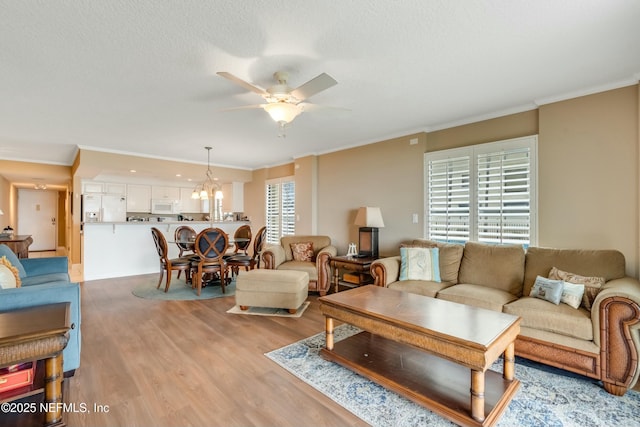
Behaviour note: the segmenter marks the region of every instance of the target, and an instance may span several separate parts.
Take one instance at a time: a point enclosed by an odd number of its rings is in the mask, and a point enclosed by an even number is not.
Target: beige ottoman
[[[286,308],[293,315],[307,298],[309,277],[307,272],[287,270],[256,269],[247,271],[240,271],[237,277],[235,297],[236,303],[243,311],[251,307]]]

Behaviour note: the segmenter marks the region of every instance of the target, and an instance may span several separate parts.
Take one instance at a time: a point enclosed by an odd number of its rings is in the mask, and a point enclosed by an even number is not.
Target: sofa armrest
[[[331,286],[331,269],[330,260],[337,255],[337,248],[331,245],[321,249],[316,256],[316,266],[318,278],[317,283],[317,289],[321,296],[325,296]]]
[[[264,262],[264,269],[275,269],[285,261],[285,256],[284,247],[277,245],[271,245],[266,247],[262,253],[262,258]]]
[[[80,363],[81,333],[81,308],[80,287],[78,283],[60,282],[48,282],[50,283],[17,288],[4,289],[0,290],[0,311],[8,311],[23,308],[54,303],[65,302],[70,302],[70,321],[73,326],[68,332],[69,338],[67,345],[63,351],[63,368],[64,372],[68,372],[73,371],[79,367]]]
[[[382,258],[373,262],[371,266],[371,274],[374,279],[374,284],[377,286],[387,287],[389,284],[399,280],[401,261],[401,256],[393,256],[395,257]]]
[[[615,395],[621,395],[637,383],[640,372],[638,364],[640,349],[640,281],[631,277],[625,277],[608,281],[595,299],[591,312],[594,334],[594,342],[600,347],[601,355],[601,379],[606,390]]]
[[[56,257],[34,258],[22,258],[20,261],[26,272],[27,276],[32,276],[53,273],[68,273],[68,258],[64,256],[58,256]]]

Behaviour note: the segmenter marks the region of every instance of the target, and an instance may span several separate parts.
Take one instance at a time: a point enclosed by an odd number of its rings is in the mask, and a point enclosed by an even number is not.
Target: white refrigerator
[[[87,194],[83,196],[83,222],[126,222],[126,199],[124,196],[116,195]]]

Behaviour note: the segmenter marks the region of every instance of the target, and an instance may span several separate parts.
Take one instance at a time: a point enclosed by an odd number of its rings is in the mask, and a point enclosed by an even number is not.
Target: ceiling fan
[[[266,90],[239,78],[228,72],[217,72],[218,75],[227,79],[234,83],[262,96],[266,103],[225,109],[221,111],[227,111],[241,109],[263,108],[280,127],[281,133],[279,136],[285,136],[284,131],[286,127],[300,114],[318,106],[304,101],[312,96],[337,84],[337,81],[327,74],[323,73],[294,89],[288,86],[289,73],[282,71],[277,71],[273,75],[277,83]]]

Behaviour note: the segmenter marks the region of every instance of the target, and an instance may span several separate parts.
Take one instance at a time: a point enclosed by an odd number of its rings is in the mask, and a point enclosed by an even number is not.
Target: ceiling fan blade
[[[264,105],[267,105],[265,104],[257,104],[253,105],[249,105],[237,107],[232,107],[220,109],[215,110],[218,112],[232,111],[237,110],[250,109],[254,109],[263,108]]]
[[[227,79],[238,85],[239,85],[247,89],[260,95],[268,95],[268,93],[263,89],[245,81],[227,72],[217,72],[217,76],[218,75]]]
[[[301,103],[297,105],[299,105],[302,107],[305,112],[316,111],[333,111],[337,112],[342,111],[346,112],[351,111],[351,110],[347,108],[331,106],[321,105],[309,103]]]
[[[337,81],[327,74],[323,73],[310,80],[292,91],[291,94],[298,99],[302,101],[312,96],[337,84]]]

